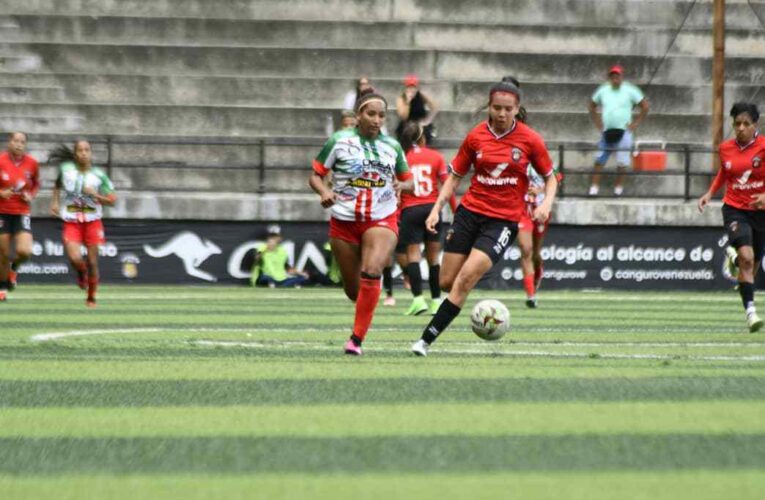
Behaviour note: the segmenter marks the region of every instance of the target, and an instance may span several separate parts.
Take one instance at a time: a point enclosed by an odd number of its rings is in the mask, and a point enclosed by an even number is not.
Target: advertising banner
[[[569,226],[551,226],[542,249],[545,289],[577,289],[588,288],[621,289],[714,290],[730,289],[731,283],[722,272],[726,241],[721,229],[712,228]],[[117,221],[105,220],[107,243],[99,250],[102,281],[107,283],[248,284],[256,246],[265,240],[268,222],[152,221]],[[49,283],[71,283],[74,279],[67,264],[61,239],[61,222],[49,219],[34,219],[34,258],[20,268],[20,282]],[[281,223],[284,246],[292,263],[297,269],[326,274],[327,264],[323,247],[327,240],[327,223]],[[483,288],[522,289],[520,251],[513,245],[480,284]],[[427,266],[423,261],[423,276],[427,278]]]

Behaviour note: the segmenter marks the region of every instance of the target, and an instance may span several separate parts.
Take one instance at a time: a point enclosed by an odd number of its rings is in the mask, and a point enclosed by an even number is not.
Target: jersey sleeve
[[[114,187],[112,182],[107,176],[104,172],[99,170],[98,174],[101,181],[101,184],[99,188],[99,193],[103,195],[109,195],[114,193]]]
[[[453,173],[459,177],[464,177],[469,172],[470,168],[474,161],[475,157],[475,151],[471,143],[471,135],[468,134],[449,166],[450,173]]]
[[[547,177],[553,174],[553,164],[545,144],[541,137],[536,137],[532,144],[532,148],[530,156],[530,160],[533,167],[542,177]]]
[[[638,87],[634,85],[629,86],[631,97],[633,104],[637,104],[641,102],[644,98],[644,94],[643,93]]]
[[[592,102],[599,105],[602,104],[602,98],[603,86],[599,86],[595,91],[592,96],[591,98]]]
[[[395,167],[397,179],[404,181],[413,177],[409,169],[406,157],[401,146],[397,144],[395,148],[396,150],[396,167]]]
[[[28,191],[32,197],[35,197],[39,191],[41,185],[40,181],[39,170],[39,166],[37,161],[33,159],[32,168],[31,188]]]
[[[449,171],[444,158],[440,153],[436,153],[437,157],[435,168],[438,178],[441,182],[445,182],[449,175]]]
[[[315,173],[322,177],[326,176],[331,170],[336,160],[336,151],[335,146],[337,141],[335,135],[334,135],[328,139],[328,140],[312,163],[312,167]]]

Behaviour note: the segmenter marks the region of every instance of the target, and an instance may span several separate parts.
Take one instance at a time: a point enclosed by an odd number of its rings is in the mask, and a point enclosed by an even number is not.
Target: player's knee
[[[737,260],[739,268],[743,271],[752,271],[754,267],[754,258],[752,255],[744,254],[740,254]]]
[[[31,252],[29,250],[23,249],[18,249],[16,253],[17,260],[20,261],[24,261],[28,260],[31,256]]]

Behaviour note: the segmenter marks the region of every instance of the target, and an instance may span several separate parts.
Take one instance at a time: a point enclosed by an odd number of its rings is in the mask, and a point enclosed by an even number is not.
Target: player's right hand
[[[711,194],[710,193],[706,193],[700,197],[698,201],[698,209],[700,213],[703,213],[704,209],[709,202],[711,198]]]
[[[321,199],[320,203],[323,208],[328,208],[334,205],[336,198],[336,194],[332,191],[327,191],[321,195]]]
[[[0,199],[4,199],[2,200],[8,199],[13,195],[13,191],[10,189],[6,189],[4,190],[0,190]]]
[[[437,234],[436,226],[440,219],[440,215],[438,211],[431,211],[425,222],[426,229],[433,234]]]

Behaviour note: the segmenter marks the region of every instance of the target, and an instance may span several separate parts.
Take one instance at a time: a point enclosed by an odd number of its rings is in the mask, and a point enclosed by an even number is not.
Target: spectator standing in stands
[[[355,111],[354,106],[357,101],[365,91],[373,89],[369,79],[365,76],[361,76],[357,81],[355,90],[350,91],[345,95],[343,107],[343,111],[351,111],[355,117]]]
[[[341,118],[339,130],[348,129],[354,129],[357,125],[357,121],[356,116],[354,112],[349,110],[343,110],[341,114]]]
[[[27,137],[23,132],[11,132],[8,137],[7,150],[0,155],[0,301],[6,301],[7,290],[13,290],[16,285],[18,267],[31,256],[33,243],[31,228],[31,203],[40,187],[38,164],[36,160],[26,153]],[[15,259],[10,261],[12,241],[15,246]]]
[[[268,225],[266,242],[259,244],[256,248],[256,254],[251,276],[251,284],[266,285],[270,287],[287,287],[292,286],[299,287],[309,279],[307,273],[301,272],[289,266],[289,257],[287,251],[281,244],[282,239],[280,226],[276,224]]]
[[[634,133],[648,112],[649,105],[641,90],[636,86],[624,80],[624,71],[621,65],[614,65],[608,72],[608,81],[597,88],[588,104],[588,108],[592,119],[601,136],[598,145],[599,149],[595,160],[589,195],[596,196],[599,191],[602,170],[611,154],[615,152],[616,156],[618,174],[614,186],[614,196],[623,195],[623,184],[625,173],[631,162],[630,156]],[[633,117],[633,109],[636,105],[640,108],[638,115]]]
[[[419,87],[419,79],[415,74],[409,74],[404,80],[404,89],[401,94],[397,97],[396,106],[397,114],[400,120],[396,130],[396,135],[400,143],[405,125],[409,122],[414,121],[423,127],[427,146],[431,144],[436,135],[435,129],[433,121],[438,112],[438,107],[434,100],[429,96],[421,91]]]

